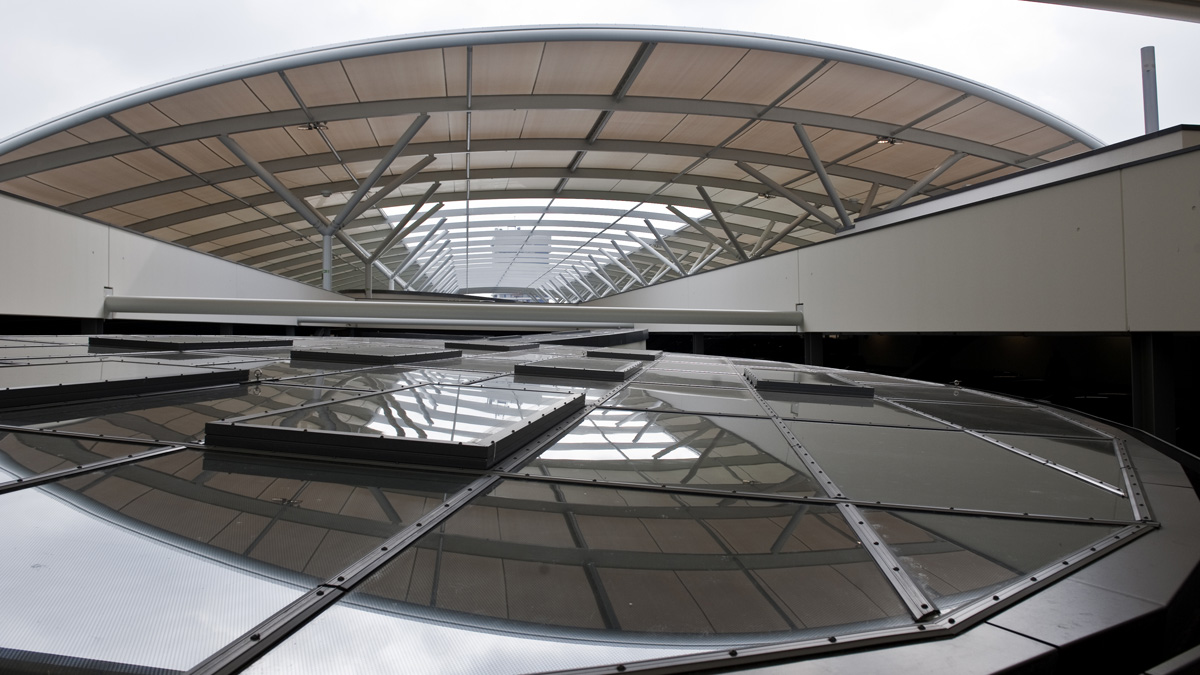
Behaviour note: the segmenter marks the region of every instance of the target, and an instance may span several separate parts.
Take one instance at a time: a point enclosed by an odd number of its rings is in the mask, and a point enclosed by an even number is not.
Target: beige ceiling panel
[[[615,185],[614,190],[620,192],[628,192],[638,194],[649,195],[662,186],[661,182],[655,181],[621,180]]]
[[[563,138],[582,139],[586,138],[597,121],[598,113],[590,110],[530,110],[526,117],[524,126],[521,133],[521,138]]]
[[[183,192],[207,204],[211,204],[223,202],[229,200],[229,197],[215,188],[210,186],[203,186],[187,190]]]
[[[162,150],[194,171],[201,174],[234,166],[219,154],[211,149],[204,143],[200,141],[189,141],[184,143],[160,147]]]
[[[838,176],[829,176],[838,195],[844,199],[848,198],[852,198],[853,195],[866,193],[870,189],[871,183],[854,179]],[[822,186],[813,191],[823,194],[826,192]]]
[[[189,175],[186,171],[173,162],[154,151],[149,149],[114,156],[115,158],[140,171],[149,175],[158,180],[166,180]]]
[[[770,104],[819,64],[821,60],[817,58],[755,50],[750,50],[737,64],[704,98],[712,100],[747,102],[763,105]]]
[[[886,145],[878,145],[876,137],[852,132],[836,130],[826,130],[806,126],[815,149],[823,163],[827,166],[836,163],[844,163],[856,160],[882,150]],[[802,148],[793,152],[793,156],[805,156]]]
[[[759,121],[731,142],[728,147],[783,154],[790,154],[800,149],[801,144],[791,124],[775,122]]]
[[[33,200],[37,202],[53,206],[59,206],[80,200],[81,196],[48,185],[27,177],[21,177],[0,183],[0,190],[15,195]]]
[[[450,140],[450,113],[433,113],[414,138],[412,142],[414,144],[437,142],[445,142]]]
[[[144,104],[112,114],[113,118],[136,133],[140,133],[179,125],[150,104]]]
[[[521,130],[525,123],[526,110],[499,110],[495,111],[476,111],[471,114],[471,140],[500,139],[520,138]],[[451,140],[461,141],[466,139],[466,112],[461,112],[449,113]]]
[[[447,96],[464,96],[466,92],[466,58],[467,52],[465,47],[444,48],[442,52],[444,65]]]
[[[318,131],[299,127],[291,126],[282,128],[289,136],[301,149],[304,154],[309,155],[328,154],[330,150],[324,139]]]
[[[647,156],[643,154],[588,151],[580,163],[580,168],[591,169],[608,169],[627,170],[632,169]]]
[[[378,147],[379,143],[366,120],[362,119],[330,122],[325,132],[330,141],[337,150],[341,151],[360,148]]]
[[[729,73],[748,51],[744,49],[682,44],[660,43],[654,50],[645,66],[630,88],[629,96],[637,96],[703,99]]]
[[[677,126],[686,115],[663,113],[625,112],[615,112],[598,138],[606,140],[618,140],[660,141]]]
[[[566,168],[572,160],[575,153],[568,151],[520,151],[515,153],[513,168],[551,167],[558,168]],[[584,160],[585,165],[587,161],[587,157],[595,153],[588,153]]]
[[[345,60],[343,64],[352,84],[360,99],[366,101],[442,97],[446,95],[445,67],[441,49],[379,55],[362,58]]]
[[[260,163],[282,158],[293,157],[305,154],[301,148],[283,128],[272,128],[231,135],[230,137],[242,147],[250,157]]]
[[[185,237],[187,234],[172,227],[160,228],[150,233],[151,236],[162,241],[173,242]],[[203,250],[198,247],[191,247],[198,250]]]
[[[0,163],[5,163],[21,159],[86,144],[81,139],[67,132],[61,132],[41,140],[34,142],[10,152],[0,157]]]
[[[264,231],[258,232],[246,232],[214,240],[210,243],[216,248],[222,248],[263,238],[270,235],[265,229]]]
[[[674,155],[662,155],[646,154],[643,158],[634,168],[638,171],[666,172],[674,174],[682,171],[695,162],[697,158]],[[636,155],[626,155],[632,157]]]
[[[192,236],[239,224],[237,220],[226,214],[218,214],[216,215],[202,218],[178,224],[166,229],[173,230],[181,234],[188,236]]]
[[[283,172],[276,174],[279,179],[288,187],[293,189],[304,186],[324,184],[327,180],[325,174],[318,168],[309,168],[300,170]]]
[[[747,174],[737,167],[734,161],[714,159],[706,159],[689,173],[738,180],[743,180],[747,178]]]
[[[207,138],[199,140],[206,148],[217,155],[231,166],[242,166],[241,162],[225,145],[215,138]]]
[[[531,94],[542,59],[545,43],[518,43],[514,44],[480,45],[474,47],[472,65],[472,94],[478,96],[514,94],[520,95]]]
[[[974,108],[942,123],[929,127],[931,131],[964,138],[982,143],[995,144],[1026,134],[1042,126],[1040,122],[991,102],[986,102]]]
[[[87,217],[112,225],[122,227],[128,226],[142,221],[143,219],[133,215],[114,208],[102,209],[104,210],[94,211],[86,214]]]
[[[998,144],[1000,147],[1022,153],[1027,155],[1036,156],[1048,150],[1059,147],[1071,141],[1068,136],[1048,126],[1042,126],[1030,132]]]
[[[358,102],[357,97],[340,61],[314,65],[287,71],[286,75],[307,107],[314,108],[323,106]]]
[[[573,190],[595,191],[602,192],[612,191],[620,181],[616,180],[573,178],[569,180],[568,189]]]
[[[176,192],[120,205],[121,210],[142,218],[149,219],[205,206],[204,202],[182,192]]]
[[[1002,165],[1001,167],[993,171],[943,186],[952,189],[959,189],[968,187],[986,182],[1012,174],[1022,170],[1018,167],[1007,165]]]
[[[243,81],[247,86],[269,110],[276,111],[298,109],[299,105],[278,73],[269,73],[264,75],[244,79]]]
[[[1050,161],[1055,161],[1082,153],[1088,151],[1088,148],[1081,143],[1075,143],[1075,144],[1049,154],[1045,155],[1041,158]]]
[[[53,187],[89,198],[154,182],[153,178],[111,157],[107,157],[35,174],[32,177]]]
[[[416,115],[403,115],[397,116],[370,118],[366,120],[379,144],[388,147],[396,143],[416,119]],[[437,140],[448,140],[448,136],[437,138],[427,136],[423,140],[421,134],[439,118],[444,122],[447,117],[443,114],[432,115],[422,127],[412,142],[416,143]]]
[[[944,110],[914,125],[915,128],[926,129],[964,113],[984,103],[983,99],[973,96],[955,104]]]
[[[861,112],[859,117],[887,122],[902,126],[911,124],[920,118],[962,96],[962,92],[933,83],[921,80],[916,80],[885,99]]]
[[[613,94],[640,47],[640,42],[576,42],[547,42],[533,93],[538,94],[586,94],[609,95]]]
[[[933,182],[934,186],[945,186],[953,184],[967,178],[971,178],[977,175],[993,171],[1005,165],[989,160],[973,156],[967,156],[958,161]]]
[[[906,143],[897,145],[885,146],[883,151],[854,162],[851,166],[898,176],[902,176],[918,180],[954,153],[948,150],[918,144]]]
[[[663,142],[699,145],[707,147],[717,147],[745,124],[745,120],[733,118],[717,117],[698,115],[687,115],[663,140]]]
[[[152,102],[154,107],[180,125],[192,124],[217,119],[250,115],[268,112],[267,108],[242,80],[239,80],[203,88]]]
[[[236,219],[238,222],[251,222],[263,220],[263,215],[253,209],[247,208],[245,209],[240,209],[236,211],[232,211],[225,214]]]
[[[121,129],[106,119],[98,119],[72,128],[68,131],[73,135],[89,143],[102,141],[126,135]]]
[[[472,179],[471,186],[472,193],[499,191],[505,190],[507,187],[508,179],[504,178],[496,178],[492,179]]]
[[[853,116],[874,105],[913,82],[914,78],[847,63],[841,62],[826,70],[783,103],[783,107],[818,111]]]
[[[281,201],[262,205],[257,208],[272,216],[294,215],[292,208]],[[308,226],[307,222],[302,219],[298,222],[304,226]]]
[[[218,184],[221,188],[238,197],[245,197],[269,192],[271,191],[256,178],[247,178]]]
[[[510,168],[515,157],[516,152],[473,152],[471,158],[471,167],[473,170],[496,169],[506,169]]]
[[[332,165],[319,168],[328,183],[351,182],[350,174],[339,165]]]

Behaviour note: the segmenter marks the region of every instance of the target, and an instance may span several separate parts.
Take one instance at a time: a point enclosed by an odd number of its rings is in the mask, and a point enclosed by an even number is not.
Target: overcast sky
[[[0,84],[5,104],[0,107],[0,139],[92,103],[153,84],[221,66],[322,45],[386,36],[472,27],[547,24],[621,24],[687,26],[773,34],[859,48],[937,68],[993,86],[1049,110],[1109,143],[1142,134],[1140,47],[1156,45],[1162,127],[1200,122],[1200,92],[1193,67],[1200,62],[1200,25],[1014,0],[605,0],[601,2],[442,1],[300,0],[207,0],[203,3],[166,0],[2,0],[7,35],[0,43]]]

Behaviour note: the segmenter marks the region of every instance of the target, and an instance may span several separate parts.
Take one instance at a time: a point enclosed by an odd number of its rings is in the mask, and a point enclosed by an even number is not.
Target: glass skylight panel
[[[508,478],[467,505],[245,671],[253,675],[276,673],[382,672],[410,669],[421,673],[508,674],[601,666],[746,645],[826,637],[912,623],[906,608],[834,506],[653,494],[591,486],[551,487]],[[495,629],[518,624],[522,630]]]
[[[770,408],[781,418],[790,419],[888,426],[947,429],[951,427],[923,416],[890,405],[874,398],[847,396],[834,396],[811,394],[796,394],[768,391],[761,391],[760,395]]]
[[[323,456],[481,468],[488,468],[584,406],[584,398],[577,394],[542,392],[431,384],[277,414],[241,418],[207,425],[208,444]]]
[[[629,408],[660,411],[707,413],[767,417],[767,413],[748,391],[724,388],[643,384],[636,380],[602,403],[607,407]]]
[[[413,363],[461,356],[461,351],[454,349],[439,349],[431,346],[415,347],[374,345],[358,345],[349,349],[342,347],[333,347],[294,349],[291,355],[292,359],[303,361],[334,362],[356,364],[386,364]]]
[[[22,478],[145,452],[161,446],[116,442],[58,435],[0,431],[0,469],[14,477]]]
[[[695,415],[622,410],[600,409],[591,413],[568,434],[541,452],[521,470],[523,474],[611,482],[688,486],[714,490],[787,494],[797,496],[825,496],[823,492],[794,449],[771,421],[757,418]]]
[[[637,384],[658,384],[730,388],[739,389],[745,389],[746,385],[740,376],[730,373],[718,373],[694,371],[670,370],[660,367],[647,369],[636,378]]]
[[[920,401],[903,401],[903,405],[956,425],[976,431],[1090,438],[1104,438],[1103,434],[1085,426],[1068,420],[1042,409],[1011,406],[969,405]]]
[[[59,364],[17,365],[0,368],[0,409],[113,397],[143,393],[239,383],[250,379],[247,370],[197,368],[181,365],[170,365],[109,360],[93,360]]]
[[[660,350],[644,350],[612,348],[601,348],[586,351],[586,356],[594,358],[629,359],[647,361],[654,361],[661,358],[664,353]]]
[[[538,376],[570,379],[572,378],[621,382],[629,379],[642,369],[643,364],[637,360],[598,359],[583,357],[559,357],[546,360],[516,364],[514,373],[518,375]]]
[[[383,391],[422,384],[432,383],[443,384],[463,384],[487,378],[485,374],[428,368],[377,368],[368,370],[323,374],[289,380],[288,383],[299,386],[324,387],[365,391]]]

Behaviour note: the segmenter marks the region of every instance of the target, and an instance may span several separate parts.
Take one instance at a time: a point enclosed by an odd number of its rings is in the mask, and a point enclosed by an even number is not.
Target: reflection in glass
[[[589,480],[689,486],[709,489],[776,493],[803,496],[824,495],[794,449],[771,421],[747,417],[707,416],[601,409],[590,413],[575,429],[531,460],[522,471],[527,474]]]
[[[214,467],[201,452],[183,451],[130,465],[77,476],[40,488],[27,488],[0,496],[0,510],[7,520],[0,538],[0,591],[16,611],[0,613],[0,648],[53,655],[58,665],[84,659],[178,670],[188,669],[431,510],[465,483],[461,477],[375,469],[363,476],[260,459],[245,467],[226,456]],[[80,662],[80,673],[96,670]]]
[[[892,384],[875,385],[875,391],[877,396],[899,400],[913,400],[936,401],[951,403],[978,404],[997,406],[1026,406],[1030,405],[1014,400],[1001,398],[952,386],[937,386],[906,384],[902,385]]]
[[[91,403],[49,407],[10,413],[0,417],[0,421],[41,429],[55,429],[112,436],[157,440],[162,442],[197,441],[203,438],[205,425],[208,421],[269,412],[280,409],[347,398],[356,393],[337,390],[255,383],[233,387],[223,387],[179,393],[120,399]]]
[[[717,387],[741,389],[746,387],[745,381],[739,375],[731,373],[672,370],[659,367],[653,367],[646,370],[636,377],[635,381],[641,384],[658,384]]]
[[[741,644],[809,638],[911,623],[905,607],[834,507],[719,499],[580,486],[562,487],[507,479],[444,522],[246,671],[250,673],[390,672],[402,669],[425,673],[516,673],[613,664]]]
[[[764,391],[759,394],[777,415],[783,418],[829,422],[891,426],[946,429],[950,427],[925,417],[893,406],[873,398],[841,396],[825,396]]]
[[[999,434],[994,433],[988,435],[1004,443],[1116,486],[1121,486],[1123,482],[1119,461],[1112,440],[1095,440],[1091,439]]]
[[[594,404],[609,394],[617,384],[598,381],[576,382],[565,382],[561,379],[521,375],[502,375],[478,384],[490,388],[507,388],[536,391],[567,392],[584,393],[588,404]]]
[[[1122,527],[1081,523],[1013,519],[919,512],[864,510],[864,515],[914,579],[943,612],[993,592],[997,587],[1017,580],[1116,533]]]
[[[1042,409],[1010,406],[960,405],[944,403],[919,401],[905,401],[904,405],[957,425],[980,432],[1002,432],[1041,435],[1056,435],[1089,438],[1103,438],[1102,434],[1079,424],[1069,421]]]
[[[960,431],[909,429],[787,421],[786,425],[847,498],[896,503],[1104,519],[1132,519],[1132,511],[1128,499]]]
[[[462,384],[488,378],[486,374],[425,368],[388,367],[342,373],[330,373],[289,380],[287,383],[302,386],[324,387],[370,391],[383,391],[428,383],[451,384]]]
[[[661,385],[643,385],[636,380],[633,384],[621,390],[611,398],[603,402],[603,406],[663,411],[689,412],[768,417],[767,413],[748,391],[711,387],[696,387]]]
[[[126,443],[119,443],[49,434],[36,434],[0,431],[0,467],[15,477],[22,478],[144,452],[157,446]]]

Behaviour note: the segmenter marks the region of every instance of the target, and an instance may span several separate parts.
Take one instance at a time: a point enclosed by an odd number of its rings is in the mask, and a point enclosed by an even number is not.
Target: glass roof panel
[[[591,486],[559,491],[548,485],[504,479],[493,489],[450,517],[440,531],[431,531],[245,672],[254,673],[380,672],[407,669],[425,673],[517,673],[605,665],[717,649],[727,645],[823,637],[848,631],[910,624],[907,610],[834,507],[664,495],[665,505],[624,505],[617,489]]]
[[[801,496],[824,495],[794,449],[771,421],[757,418],[689,415],[601,409],[591,413],[567,435],[542,451],[520,471],[528,475],[620,482],[689,486],[715,490],[774,493]]]
[[[0,431],[0,468],[14,477],[22,478],[143,452],[161,446],[114,442],[49,434],[36,434],[6,431]]]
[[[757,402],[749,391],[724,388],[641,384],[636,380],[602,404],[608,407],[630,408],[666,412],[691,412],[766,417],[770,414]]]
[[[957,425],[977,431],[1091,438],[1103,438],[1102,434],[1087,427],[1072,422],[1042,409],[1011,406],[961,405],[948,403],[917,401],[905,401],[904,405]]]
[[[824,396],[809,394],[796,394],[768,391],[762,391],[760,395],[771,409],[782,418],[828,422],[837,422],[859,424],[946,429],[950,427],[930,419],[893,406],[873,398],[844,396]]]

